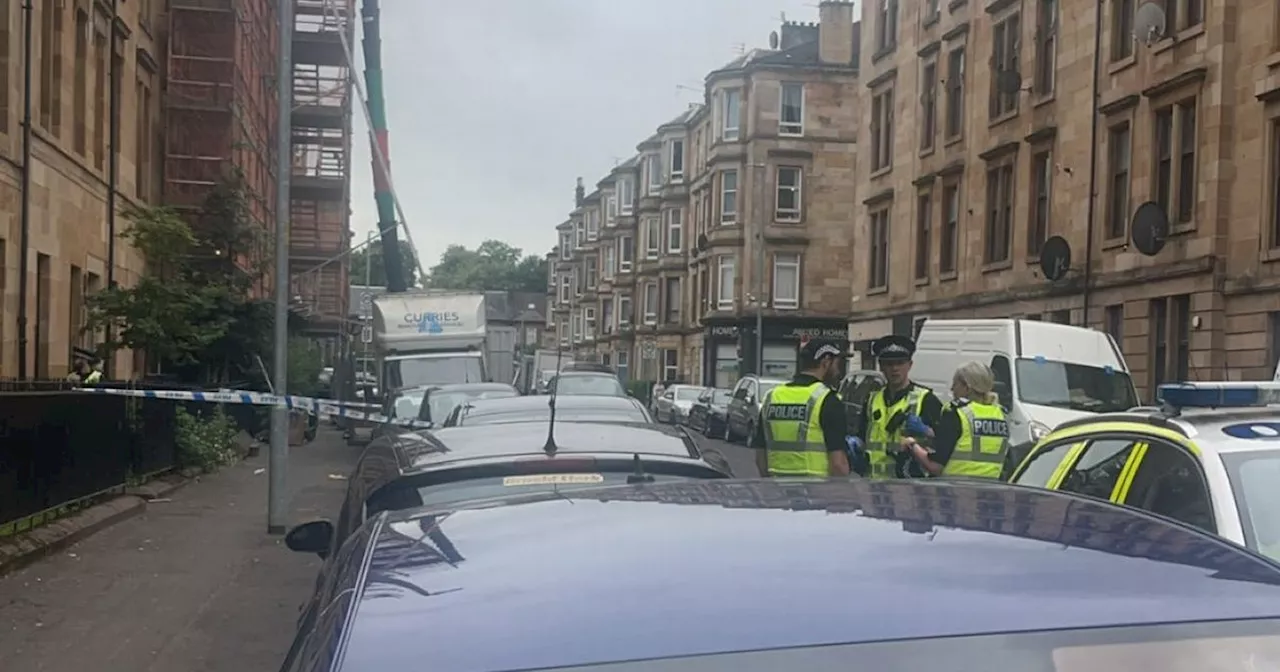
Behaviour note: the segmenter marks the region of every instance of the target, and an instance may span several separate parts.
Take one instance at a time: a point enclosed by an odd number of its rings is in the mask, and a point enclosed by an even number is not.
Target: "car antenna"
[[[631,485],[643,483],[653,483],[655,480],[653,476],[646,473],[643,467],[643,464],[638,453],[633,454],[634,472],[627,477],[627,484]]]
[[[563,348],[559,346],[557,348],[556,369],[557,375],[553,380],[553,384],[550,390],[548,405],[550,409],[550,414],[547,438],[542,450],[549,456],[553,455],[558,451],[558,447],[555,442],[554,433],[554,429],[556,414],[556,400],[558,392],[558,377],[562,360]]]

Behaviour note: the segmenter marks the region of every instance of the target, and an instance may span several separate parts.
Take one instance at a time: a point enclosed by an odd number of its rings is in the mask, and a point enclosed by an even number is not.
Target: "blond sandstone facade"
[[[91,336],[78,334],[84,318],[83,294],[105,288],[108,276],[107,169],[107,69],[111,29],[119,35],[120,118],[117,203],[122,208],[136,202],[152,202],[159,192],[158,144],[151,140],[137,141],[140,127],[149,139],[156,137],[161,86],[156,64],[162,60],[157,41],[160,2],[119,2],[119,19],[113,27],[109,18],[110,3],[86,2],[35,2],[31,112],[33,117],[27,308],[28,321],[27,376],[35,378],[61,377],[67,373],[72,345],[92,346]],[[0,254],[0,377],[13,377],[18,373],[18,333],[23,83],[22,2],[2,2],[0,8],[7,12],[0,20],[0,48],[7,57],[0,68]],[[114,281],[125,286],[133,282],[143,268],[137,253],[117,240]],[[133,375],[133,356],[125,351],[114,362],[114,376],[121,379]],[[117,233],[127,225],[117,217]]]
[[[957,0],[951,2],[865,3],[860,113],[870,119],[859,135],[857,250],[850,338],[860,343],[893,330],[908,331],[924,317],[1027,317],[1083,324],[1110,331],[1119,340],[1140,391],[1173,379],[1269,379],[1280,351],[1280,269],[1280,216],[1276,215],[1280,100],[1280,55],[1274,4],[1250,0],[1240,7],[1180,0],[1170,36],[1151,44],[1132,38],[1131,2],[1107,0],[1102,8],[1096,141],[1093,135],[1094,14],[1080,7],[1066,12],[1056,2]],[[1142,256],[1129,241],[1130,219],[1139,204],[1160,200],[1173,224],[1165,247],[1155,256]],[[1062,280],[1048,282],[1038,268],[1039,247],[1048,236],[1061,236],[1071,245],[1071,269]],[[997,71],[1004,69],[1023,85],[1014,93],[993,92]],[[1091,212],[1091,159],[1097,172]]]
[[[822,2],[818,24],[784,24],[777,49],[753,50],[706,77],[705,101],[664,124],[589,194],[581,194],[568,222],[561,224],[550,285],[553,302],[552,328],[577,357],[611,364],[627,377],[640,380],[670,379],[727,387],[743,373],[790,374],[801,337],[820,334],[842,338],[854,275],[850,264],[856,154],[858,29],[850,2]],[[756,307],[762,312],[764,359],[757,362]]]

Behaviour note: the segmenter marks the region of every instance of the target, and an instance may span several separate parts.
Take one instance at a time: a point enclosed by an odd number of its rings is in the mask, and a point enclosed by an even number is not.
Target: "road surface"
[[[146,513],[102,531],[71,548],[0,579],[0,669],[9,672],[237,672],[277,670],[291,641],[300,605],[313,588],[319,560],[287,551],[280,538],[266,535],[267,474],[265,449],[262,454],[191,484],[173,494],[170,501],[149,504]],[[334,430],[324,428],[313,443],[291,449],[289,481],[295,485],[289,518],[294,522],[333,515],[340,505],[346,482],[330,475],[349,475],[358,455]]]
[[[716,439],[706,438],[699,433],[691,430],[697,444],[705,449],[719,450],[728,461],[733,472],[733,476],[739,478],[755,478],[760,475],[755,464],[753,451],[747,448],[742,443],[731,443]]]

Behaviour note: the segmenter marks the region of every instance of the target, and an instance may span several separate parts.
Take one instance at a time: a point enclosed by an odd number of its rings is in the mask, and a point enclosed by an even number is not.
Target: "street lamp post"
[[[751,219],[754,220],[755,264],[754,274],[755,296],[755,340],[756,374],[763,377],[763,310],[765,298],[765,276],[766,266],[765,243],[765,233],[767,218],[767,201],[766,192],[768,164],[760,163],[747,164],[752,170],[754,192],[756,196],[756,211]]]

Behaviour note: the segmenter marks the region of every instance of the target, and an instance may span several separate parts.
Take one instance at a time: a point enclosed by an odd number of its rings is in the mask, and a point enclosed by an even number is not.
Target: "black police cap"
[[[916,349],[916,345],[913,339],[902,335],[892,334],[878,339],[872,343],[872,353],[881,362],[895,362],[910,361]]]
[[[811,339],[801,347],[800,353],[802,357],[809,361],[819,361],[823,358],[828,357],[841,357],[845,355],[844,350],[839,343],[834,341],[821,339]]]

